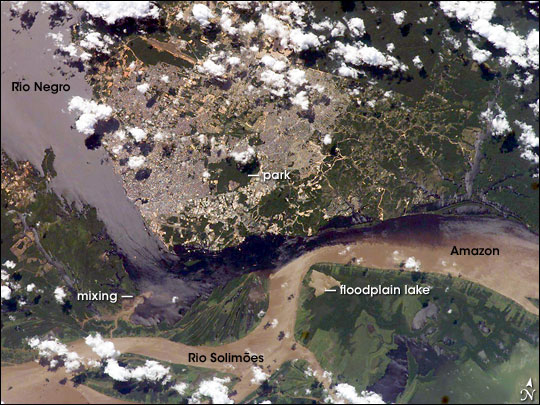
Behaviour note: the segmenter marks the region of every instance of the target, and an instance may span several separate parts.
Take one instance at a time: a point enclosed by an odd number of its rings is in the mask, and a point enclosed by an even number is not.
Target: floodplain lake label
[[[404,285],[403,287],[391,285],[387,286],[377,285],[375,286],[369,285],[361,287],[354,287],[341,284],[339,290],[333,289],[326,289],[325,292],[338,292],[342,295],[363,295],[371,297],[379,295],[425,295],[429,294],[431,290],[431,286],[411,285]]]

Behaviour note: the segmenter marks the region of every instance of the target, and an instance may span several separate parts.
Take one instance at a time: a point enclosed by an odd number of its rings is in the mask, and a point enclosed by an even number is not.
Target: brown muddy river
[[[264,370],[268,375],[277,370],[283,362],[297,358],[306,360],[327,388],[330,382],[322,377],[324,371],[312,353],[294,340],[294,330],[298,300],[302,280],[311,266],[319,262],[347,263],[354,259],[359,260],[365,266],[398,270],[400,265],[407,257],[414,257],[423,271],[455,275],[484,285],[512,299],[538,315],[538,310],[526,297],[538,297],[539,272],[539,250],[537,237],[516,224],[500,220],[473,220],[446,224],[436,238],[425,232],[419,232],[406,238],[399,235],[394,238],[388,234],[364,237],[360,242],[321,247],[296,258],[270,275],[270,297],[268,310],[258,326],[245,337],[237,341],[217,347],[190,346],[158,338],[111,338],[119,351],[144,355],[164,361],[183,364],[188,364],[188,353],[195,352],[209,356],[211,352],[241,354],[248,352],[264,355]],[[22,384],[19,379],[21,368],[27,367],[32,376],[40,370],[42,375],[48,374],[36,362],[18,366],[2,368],[2,389],[4,400],[11,402],[20,400],[28,394],[28,383]],[[189,363],[231,373],[241,378],[234,388],[238,393],[235,399],[236,403],[257,388],[258,384],[250,382],[254,375],[250,364],[205,363]],[[500,248],[500,256],[476,257],[450,255],[453,245],[495,247]],[[71,344],[71,349],[88,358],[97,358],[82,340]],[[75,389],[69,383],[59,390],[70,390]],[[278,340],[279,332],[284,332],[285,338]],[[40,382],[36,379],[35,388],[40,389]],[[9,385],[14,387],[9,391],[4,390]],[[271,322],[275,327],[264,327]]]
[[[388,227],[376,232],[346,237],[336,245],[317,247],[276,269],[270,277],[270,302],[268,310],[258,327],[243,339],[218,347],[193,347],[158,338],[112,338],[119,351],[142,354],[164,361],[187,364],[187,353],[194,351],[205,354],[228,352],[242,354],[246,351],[265,355],[264,371],[270,375],[285,361],[296,358],[306,359],[320,377],[323,371],[312,353],[298,344],[293,351],[297,304],[302,280],[311,265],[322,262],[347,263],[354,259],[364,266],[395,270],[407,259],[413,257],[423,271],[455,275],[479,283],[504,295],[537,315],[539,310],[526,297],[538,298],[539,283],[538,236],[511,222],[497,219],[456,219],[440,223],[436,229],[402,228],[394,230]],[[66,112],[69,99],[75,95],[90,97],[91,92],[82,74],[63,64],[62,59],[53,57],[55,46],[52,39],[44,35],[50,31],[47,18],[39,13],[31,30],[21,29],[19,19],[9,20],[9,3],[2,2],[2,147],[12,158],[29,161],[37,167],[41,166],[44,150],[51,146],[56,154],[55,167],[58,175],[51,184],[54,190],[69,200],[94,206],[112,238],[130,258],[160,256],[160,245],[148,232],[138,211],[125,195],[120,178],[114,172],[104,150],[88,150],[84,144],[84,136],[71,128],[77,117]],[[118,402],[83,386],[74,387],[69,381],[65,384],[58,383],[64,376],[63,371],[49,372],[37,363],[31,362],[11,367],[2,367],[2,400],[8,403],[30,403],[34,402],[69,403]],[[238,391],[236,402],[257,388],[257,384],[251,383],[252,374],[251,365],[228,365],[209,363],[199,365],[235,374],[242,379],[234,388]],[[11,82],[20,80],[70,83],[70,93],[15,93],[11,91]],[[499,248],[500,256],[450,256],[453,246],[465,248],[482,247]],[[82,357],[96,357],[81,340],[71,345]],[[62,26],[53,30],[69,37],[68,27]],[[330,239],[317,243],[329,245],[336,242]],[[30,8],[39,10],[40,4],[29,4]],[[277,337],[281,331],[286,335],[281,341]],[[263,328],[269,321],[277,326]],[[328,387],[329,381],[322,381]]]

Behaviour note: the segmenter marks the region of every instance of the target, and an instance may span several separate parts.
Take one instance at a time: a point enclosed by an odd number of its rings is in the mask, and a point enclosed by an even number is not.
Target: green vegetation
[[[200,299],[195,302],[179,323],[174,326],[169,333],[164,333],[163,337],[191,345],[218,345],[240,339],[254,329],[260,321],[259,313],[268,309],[268,284],[267,279],[252,273],[237,278],[225,285],[214,290],[208,299]]]
[[[163,323],[149,327],[134,325],[123,319],[116,322],[96,319],[97,314],[112,314],[118,311],[118,305],[103,301],[91,303],[77,301],[74,296],[75,292],[98,291],[137,295],[134,287],[126,272],[113,244],[106,234],[104,226],[97,217],[95,209],[85,207],[80,211],[62,200],[48,188],[48,180],[54,176],[54,152],[47,149],[42,166],[46,177],[41,177],[38,172],[27,163],[15,163],[2,153],[2,176],[10,181],[3,183],[1,212],[2,232],[2,263],[9,259],[17,264],[14,269],[3,268],[9,275],[11,281],[19,284],[9,300],[2,300],[2,363],[17,363],[31,360],[36,354],[28,348],[25,341],[27,337],[40,336],[52,332],[61,340],[67,342],[86,336],[90,332],[98,332],[105,336],[150,336],[160,336],[190,344],[218,344],[239,339],[249,333],[260,321],[259,313],[268,307],[267,278],[254,273],[242,276],[213,291],[209,298],[199,298],[176,326]],[[67,294],[64,305],[56,301],[54,291],[60,285]],[[36,284],[32,292],[25,289],[29,284]]]
[[[274,404],[301,404],[322,403],[325,397],[323,385],[309,372],[309,366],[307,362],[303,360],[298,360],[294,361],[287,361],[275,372],[254,392],[245,399],[245,403],[261,404],[264,400]]]
[[[137,37],[128,42],[128,47],[132,50],[136,57],[144,63],[150,65],[154,65],[161,62],[175,66],[179,68],[191,68],[192,65],[182,58],[173,56],[171,53],[157,50],[157,49],[140,37]]]
[[[45,155],[42,164],[42,168],[44,175],[47,179],[56,177],[57,174],[54,168],[54,162],[55,156],[54,152],[52,148],[50,148],[45,150]]]
[[[524,73],[514,65],[503,67],[492,59],[480,65],[471,59],[471,53],[466,44],[471,32],[424,3],[407,4],[406,35],[394,21],[391,14],[402,10],[401,4],[381,3],[377,18],[366,18],[365,6],[344,13],[339,3],[314,3],[315,21],[329,16],[333,19],[363,17],[369,37],[368,44],[383,51],[389,42],[395,45],[394,56],[408,65],[418,55],[426,68],[421,70],[411,69],[402,75],[367,70],[357,80],[333,75],[340,63],[324,55],[329,48],[321,50],[312,67],[320,76],[312,76],[326,84],[325,95],[332,99],[332,109],[324,110],[325,98],[313,100],[315,116],[308,127],[302,116],[287,118],[285,129],[270,111],[284,112],[280,100],[249,98],[210,87],[212,95],[191,110],[204,111],[212,124],[210,133],[217,141],[228,143],[233,138],[240,138],[268,153],[264,143],[271,143],[284,152],[260,159],[261,167],[289,168],[292,172],[291,181],[280,183],[254,203],[249,178],[231,162],[209,163],[205,154],[199,155],[210,174],[210,195],[205,200],[239,208],[222,220],[198,215],[197,201],[188,203],[168,221],[161,224],[168,245],[187,244],[217,249],[236,244],[246,235],[263,233],[272,227],[278,233],[290,235],[312,235],[336,217],[362,216],[371,223],[415,212],[441,212],[445,214],[496,215],[512,218],[538,231],[538,180],[532,176],[537,167],[521,157],[523,150],[518,141],[520,133],[511,133],[502,138],[489,135],[474,149],[486,126],[481,114],[487,110],[488,104],[499,105],[507,114],[512,127],[516,128],[516,119],[537,127],[537,120],[528,104],[538,99],[537,82],[520,87],[507,80],[515,75],[522,77]],[[535,24],[525,17],[520,3],[497,7],[497,14],[505,15],[525,36]],[[313,147],[313,154],[288,148],[296,142]],[[327,132],[332,135],[331,145],[321,145],[321,139]],[[219,38],[220,46],[228,50],[228,41],[225,35]],[[293,54],[289,58],[301,66],[306,62]],[[269,125],[276,134],[271,137],[262,133]],[[228,109],[219,108],[226,100]],[[281,137],[286,140],[283,144],[275,140]],[[200,92],[209,91],[201,85]]]
[[[16,263],[15,269],[1,268],[9,274],[9,281],[19,286],[12,291],[10,300],[2,300],[2,362],[20,362],[28,360],[33,355],[25,343],[26,338],[52,332],[65,342],[87,335],[83,330],[83,321],[98,314],[106,314],[118,310],[117,306],[108,302],[95,302],[91,305],[77,301],[74,295],[77,291],[96,291],[124,293],[136,293],[112,242],[107,236],[104,225],[98,219],[95,209],[84,207],[81,211],[67,204],[49,189],[47,179],[39,176],[38,172],[28,164],[23,162],[15,163],[2,153],[2,177],[9,180],[2,183],[1,217],[2,227],[2,264],[8,259]],[[42,167],[47,178],[54,177],[54,152],[47,150]],[[58,303],[53,292],[59,285],[66,293],[64,304]],[[30,291],[26,290],[30,283],[36,286]]]
[[[478,364],[471,360],[459,364],[457,368],[447,367],[442,368],[437,378],[432,381],[422,384],[414,393],[410,400],[411,403],[429,403],[448,396],[450,403],[517,403],[523,395],[520,391],[527,383],[531,376],[535,382],[539,374],[538,348],[523,341],[519,341],[512,351],[509,360],[486,370],[482,369]]]
[[[112,332],[113,337],[142,336],[157,336],[191,345],[217,345],[237,340],[245,336],[259,324],[261,311],[266,311],[268,307],[268,282],[265,277],[255,273],[251,273],[234,279],[223,286],[216,288],[209,297],[201,297],[190,307],[179,322],[173,325],[163,322],[153,326],[147,326],[135,325],[123,319],[119,319],[116,326],[113,322],[92,319],[85,324],[85,331],[95,331],[107,336]]]
[[[515,401],[516,383],[524,383],[516,378],[509,384],[502,376],[512,374],[538,376],[538,317],[524,310],[517,304],[493,291],[463,279],[433,274],[369,269],[363,267],[322,264],[313,266],[304,279],[295,333],[297,339],[314,353],[324,369],[333,372],[339,382],[345,382],[355,386],[358,392],[367,389],[381,393],[387,402],[432,401],[439,402],[444,395],[467,402],[473,400],[468,395],[474,395],[477,400],[492,401]],[[312,270],[328,274],[342,284],[361,287],[368,285],[399,286],[403,294],[368,297],[326,294],[315,297],[313,288],[308,286]],[[432,286],[430,295],[403,295],[404,285],[417,285]],[[455,390],[455,384],[465,380],[478,382],[478,387],[471,391]],[[524,364],[517,353],[531,353]],[[399,374],[390,374],[399,369]]]
[[[109,396],[139,403],[186,403],[197,389],[200,383],[205,380],[210,380],[216,377],[230,380],[226,384],[230,389],[237,381],[235,376],[204,368],[158,361],[162,366],[170,368],[170,379],[165,385],[160,382],[129,380],[125,382],[116,381],[104,373],[104,366],[98,371],[86,371],[74,377],[74,381],[84,384],[93,389]],[[152,359],[145,356],[130,354],[123,354],[117,360],[122,367],[134,368],[144,365],[146,361]],[[187,385],[181,396],[172,386],[183,383]]]

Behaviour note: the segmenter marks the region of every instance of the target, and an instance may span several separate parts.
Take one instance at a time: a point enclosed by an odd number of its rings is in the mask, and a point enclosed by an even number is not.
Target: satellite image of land
[[[1,403],[52,404],[228,404],[539,403],[539,1],[342,1],[338,2],[250,1],[1,1]]]

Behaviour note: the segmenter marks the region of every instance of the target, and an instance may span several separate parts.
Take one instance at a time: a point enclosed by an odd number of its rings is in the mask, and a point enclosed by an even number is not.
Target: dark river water
[[[55,54],[56,44],[45,34],[62,32],[67,42],[70,36],[69,27],[78,17],[75,13],[70,20],[51,29],[49,15],[41,12],[39,3],[29,3],[24,8],[37,13],[31,25],[33,14],[27,14],[25,18],[11,16],[9,2],[3,2],[2,6],[1,115],[2,147],[12,159],[29,161],[40,169],[45,149],[52,147],[56,156],[54,164],[57,175],[50,184],[55,192],[70,201],[95,207],[109,234],[125,257],[128,270],[141,291],[153,291],[153,297],[138,307],[133,320],[147,325],[165,320],[173,322],[179,318],[179,308],[170,305],[172,296],[179,296],[186,306],[180,307],[180,313],[199,296],[209,294],[213,288],[239,275],[250,271],[275,269],[294,258],[322,246],[341,243],[345,244],[372,237],[384,240],[413,240],[419,243],[437,244],[438,240],[454,230],[486,228],[490,232],[515,232],[525,240],[538,242],[538,237],[521,226],[507,221],[486,219],[447,218],[429,215],[418,215],[388,221],[370,228],[354,228],[328,229],[315,236],[308,238],[274,235],[249,237],[242,245],[215,253],[184,246],[175,246],[176,256],[165,251],[158,240],[148,231],[138,210],[126,196],[121,179],[114,171],[103,148],[89,149],[85,146],[85,136],[72,128],[78,116],[67,112],[67,105],[72,96],[91,98],[91,89],[85,81],[83,72],[66,65],[63,57]],[[67,93],[13,92],[10,85],[14,81],[60,83],[68,83],[72,89]]]
[[[50,13],[42,13],[40,2],[30,2],[24,6],[23,12],[27,10],[26,18],[12,17],[10,11],[11,2],[2,2],[1,93],[2,108],[1,113],[2,148],[12,158],[18,160],[29,160],[36,168],[40,168],[45,149],[52,147],[56,156],[54,165],[58,175],[51,183],[54,191],[72,201],[88,204],[96,208],[99,216],[106,225],[109,233],[121,250],[132,260],[143,265],[148,265],[160,255],[160,247],[157,241],[149,234],[137,209],[127,198],[120,177],[115,174],[104,149],[90,150],[85,146],[85,136],[72,128],[78,116],[67,112],[68,101],[74,96],[91,98],[91,89],[84,79],[84,73],[79,72],[77,68],[66,66],[63,56],[53,54],[57,47],[47,33],[62,33],[66,44],[70,38],[69,26],[79,17],[75,15],[68,21],[55,28],[50,28]],[[68,83],[71,91],[54,94],[48,92],[11,92],[12,81],[23,81],[33,86],[34,81],[49,83]],[[36,11],[35,20],[30,28],[24,29],[30,24],[24,22],[30,20]]]

